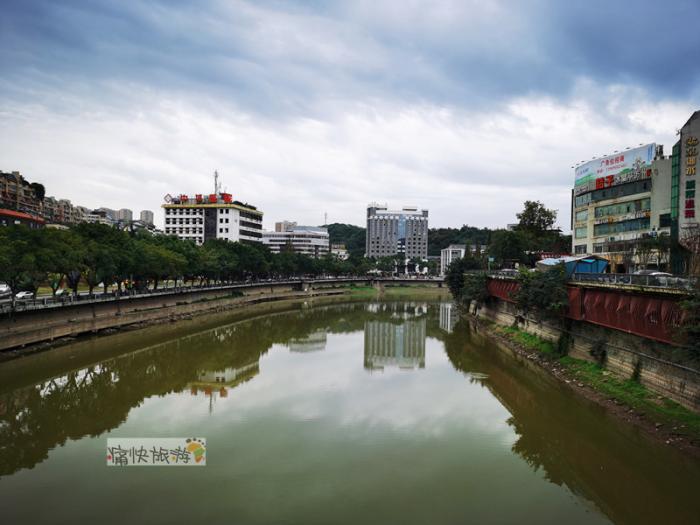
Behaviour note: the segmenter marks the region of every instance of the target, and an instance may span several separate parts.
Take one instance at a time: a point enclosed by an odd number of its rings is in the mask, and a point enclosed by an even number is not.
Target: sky
[[[86,206],[154,210],[161,227],[164,195],[210,193],[216,169],[225,190],[263,210],[266,229],[284,219],[315,225],[333,221],[364,225],[368,202],[428,208],[431,227],[502,226],[514,222],[525,200],[539,200],[559,213],[558,223],[568,231],[574,163],[647,142],[662,143],[669,154],[677,131],[700,105],[700,4],[697,0],[637,1],[478,0],[314,1],[159,0],[143,1],[4,0],[0,29],[0,170],[21,172],[28,180],[44,183],[48,194]]]

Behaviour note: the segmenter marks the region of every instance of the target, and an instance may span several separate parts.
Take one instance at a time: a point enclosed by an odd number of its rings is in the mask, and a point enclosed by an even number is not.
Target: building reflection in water
[[[327,332],[324,330],[317,330],[312,332],[308,336],[301,338],[294,338],[290,340],[287,346],[291,352],[297,352],[301,353],[308,352],[321,351],[325,350],[327,342]]]
[[[188,385],[192,395],[204,394],[210,401],[209,407],[210,413],[213,409],[213,404],[218,397],[224,398],[228,397],[229,391],[243,383],[249,381],[259,373],[259,362],[255,361],[238,367],[229,367],[222,370],[214,371],[204,371],[200,372],[196,381],[192,382]]]
[[[425,367],[426,320],[424,316],[427,312],[427,305],[403,304],[398,308],[394,305],[367,305],[374,307],[373,313],[377,313],[379,318],[375,320],[367,320],[364,325],[364,367],[368,370],[382,370],[386,367],[396,367],[408,370]]]
[[[458,319],[458,313],[456,308],[454,304],[449,302],[445,302],[440,304],[439,315],[439,325],[440,329],[448,333],[452,333],[455,325]]]

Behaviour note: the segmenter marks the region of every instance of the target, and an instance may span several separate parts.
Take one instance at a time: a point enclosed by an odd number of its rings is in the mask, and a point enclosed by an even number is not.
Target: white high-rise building
[[[162,205],[165,212],[164,231],[166,235],[175,235],[182,240],[191,240],[200,245],[210,239],[224,239],[232,242],[241,241],[260,243],[262,239],[262,226],[263,212],[249,204],[233,200],[231,194],[218,192],[210,195],[197,194],[192,197],[183,194],[176,197],[166,196],[166,203]]]

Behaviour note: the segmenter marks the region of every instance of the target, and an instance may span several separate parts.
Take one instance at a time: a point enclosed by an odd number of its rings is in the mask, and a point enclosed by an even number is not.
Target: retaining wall
[[[627,333],[581,321],[569,320],[566,328],[560,328],[551,324],[523,316],[512,303],[493,298],[486,305],[477,310],[478,316],[490,319],[500,325],[509,326],[517,325],[519,329],[556,343],[564,330],[570,334],[569,355],[575,358],[591,361],[596,361],[590,352],[603,341],[606,355],[604,366],[617,377],[630,380],[637,371],[640,383],[653,392],[673,400],[694,411],[700,412],[700,373],[684,364],[687,360],[686,351],[681,348]]]
[[[295,286],[288,284],[253,285],[237,290],[201,290],[155,296],[139,296],[117,301],[73,305],[57,308],[17,312],[11,315],[6,314],[0,317],[0,351],[42,342],[141,323],[155,322],[212,311],[219,311],[257,302],[344,293],[334,288],[315,289],[312,285],[302,290],[294,290]]]

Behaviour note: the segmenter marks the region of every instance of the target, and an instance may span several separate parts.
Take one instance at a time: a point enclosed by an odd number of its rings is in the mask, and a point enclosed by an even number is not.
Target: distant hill
[[[428,254],[432,256],[439,256],[441,250],[452,244],[479,245],[488,245],[492,234],[494,230],[487,228],[478,228],[465,225],[460,228],[437,228],[429,229],[428,240]]]
[[[349,224],[333,223],[326,226],[328,230],[331,244],[338,243],[345,244],[348,251],[351,256],[363,256],[365,251],[365,228]]]
[[[451,244],[477,244],[488,245],[493,231],[487,228],[478,228],[464,225],[460,228],[436,228],[430,229],[428,239],[429,243],[428,250],[429,255],[440,255],[440,251]],[[365,239],[366,229],[355,225],[338,223],[326,225],[328,229],[331,243],[344,243],[350,254],[356,256],[363,256],[365,249]]]

